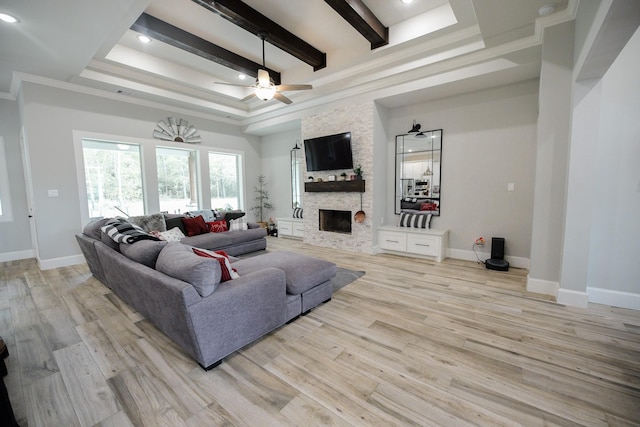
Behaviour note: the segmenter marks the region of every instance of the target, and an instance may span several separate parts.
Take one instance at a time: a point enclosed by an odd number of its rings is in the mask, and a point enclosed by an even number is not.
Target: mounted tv
[[[351,147],[351,132],[340,133],[340,134],[319,137],[304,140],[305,154],[307,171],[320,171],[346,169],[353,169],[353,161]]]

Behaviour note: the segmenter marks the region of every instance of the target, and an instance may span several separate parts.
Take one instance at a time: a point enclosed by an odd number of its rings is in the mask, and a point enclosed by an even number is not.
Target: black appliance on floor
[[[505,246],[505,238],[493,237],[492,239],[491,254],[491,258],[485,261],[485,265],[487,269],[501,271],[509,271],[509,263],[504,260]]]

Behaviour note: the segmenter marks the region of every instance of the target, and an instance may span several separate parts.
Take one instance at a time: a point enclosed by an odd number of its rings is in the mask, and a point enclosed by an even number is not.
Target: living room
[[[197,126],[205,147],[243,153],[243,208],[248,211],[259,174],[267,176],[273,207],[268,217],[291,217],[290,148],[308,138],[347,131],[354,135],[354,163],[363,165],[367,189],[362,198],[354,194],[349,201],[352,212],[363,207],[367,215],[364,223],[354,224],[354,239],[302,241],[321,255],[337,248],[357,256],[377,253],[377,226],[398,222],[394,210],[395,136],[405,134],[416,120],[425,129],[443,129],[441,215],[432,220],[432,228],[449,230],[448,258],[474,262],[473,243],[478,236],[507,238],[507,255],[515,268],[525,270],[521,285],[530,291],[551,296],[558,306],[588,307],[592,303],[640,310],[640,265],[634,260],[639,248],[637,159],[637,113],[640,109],[637,80],[640,64],[635,54],[640,47],[636,9],[630,4],[590,6],[581,1],[574,20],[547,27],[541,49],[541,75],[478,90],[463,77],[428,87],[435,94],[427,101],[411,102],[410,89],[391,94],[384,88],[279,113],[275,109],[241,124],[225,119],[216,120],[188,107],[126,100],[122,95],[94,89],[81,89],[74,83],[29,75],[17,75],[13,89],[0,93],[0,125],[7,176],[2,192],[0,262],[10,263],[35,258],[44,275],[81,265],[84,261],[74,237],[83,227],[76,149],[78,135],[90,135],[123,142],[139,141],[150,148],[159,143],[150,137],[159,120],[178,116]],[[598,59],[603,40],[618,36],[625,40],[608,53],[603,69]],[[627,18],[636,23],[633,32],[613,23],[628,5]],[[458,86],[455,94],[437,96],[449,84]],[[411,270],[410,259],[400,261],[402,267]],[[26,183],[24,167],[29,169],[31,182]],[[26,158],[22,155],[21,142],[25,142]],[[150,211],[161,210],[151,202]],[[57,190],[55,198],[48,190]]]

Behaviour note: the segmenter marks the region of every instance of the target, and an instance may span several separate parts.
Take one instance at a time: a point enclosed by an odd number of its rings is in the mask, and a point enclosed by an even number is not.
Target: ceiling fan
[[[286,84],[275,85],[266,68],[265,57],[265,35],[260,35],[262,42],[262,50],[263,68],[258,70],[258,75],[255,84],[249,86],[227,83],[216,83],[219,84],[249,88],[253,89],[252,93],[241,100],[246,101],[254,97],[267,101],[274,98],[286,104],[290,104],[293,102],[281,93],[283,91],[287,91],[308,90],[312,89],[312,85],[308,84],[294,84],[284,85]]]

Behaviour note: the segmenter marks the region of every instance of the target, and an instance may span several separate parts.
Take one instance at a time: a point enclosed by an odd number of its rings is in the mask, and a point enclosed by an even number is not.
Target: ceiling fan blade
[[[244,102],[249,100],[256,96],[255,92],[253,90],[250,94],[245,97],[246,98],[241,99],[241,102]]]
[[[292,104],[292,101],[288,98],[282,94],[278,92],[275,92],[274,97],[276,99],[286,104]]]
[[[270,84],[270,79],[268,71],[264,69],[259,69],[258,72],[258,81],[260,85],[264,87],[268,87]]]
[[[284,84],[280,85],[277,85],[276,88],[279,91],[288,91],[305,90],[309,90],[313,88],[312,85],[308,84]]]

